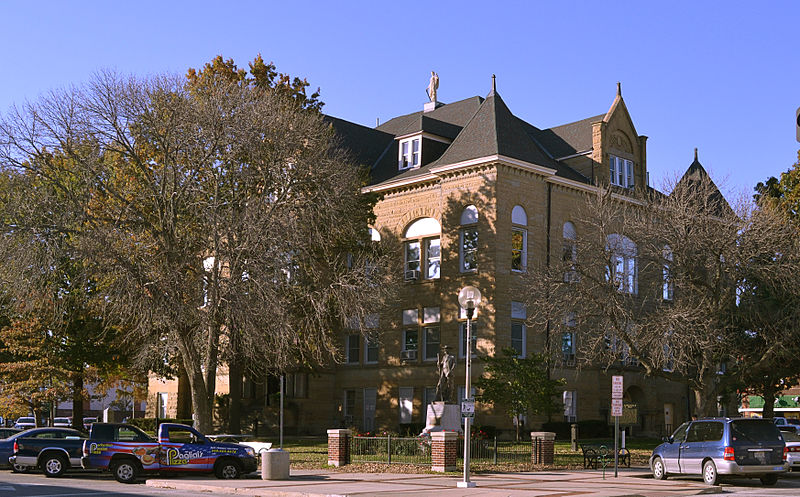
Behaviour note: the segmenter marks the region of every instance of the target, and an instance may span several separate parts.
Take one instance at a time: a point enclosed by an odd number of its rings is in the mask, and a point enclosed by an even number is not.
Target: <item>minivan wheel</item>
[[[760,480],[763,485],[768,486],[774,485],[777,483],[778,479],[778,475],[776,474],[767,474],[769,475],[764,475],[760,477]]]
[[[706,461],[703,466],[703,479],[706,484],[711,485],[716,485],[718,480],[718,476],[716,467],[713,461]]]
[[[653,461],[652,466],[652,471],[654,479],[659,480],[665,480],[667,478],[663,462],[660,457],[656,457]]]

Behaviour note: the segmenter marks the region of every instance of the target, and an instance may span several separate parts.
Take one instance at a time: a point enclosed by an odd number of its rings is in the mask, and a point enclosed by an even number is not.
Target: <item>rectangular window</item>
[[[441,251],[440,238],[426,239],[426,265],[427,269],[425,277],[428,279],[438,279],[440,275]]]
[[[575,366],[575,338],[574,333],[570,332],[563,332],[562,335],[561,349],[562,353],[562,361],[565,366]]]
[[[564,416],[564,421],[569,423],[573,423],[577,421],[577,411],[576,407],[577,395],[577,391],[564,391],[563,394]]]
[[[470,320],[471,356],[476,358],[477,354],[477,342],[478,328],[476,320]],[[466,347],[467,323],[462,321],[459,325],[460,329],[460,334],[459,357],[462,358],[466,357]]]
[[[424,398],[423,400],[426,407],[425,411],[427,412],[427,406],[436,401],[436,387],[425,387],[423,394]]]
[[[363,388],[363,421],[362,426],[363,430],[369,432],[375,430],[375,415],[376,411],[377,389],[375,388]]]
[[[424,353],[425,351],[424,359],[429,360],[433,360],[437,359],[437,355],[440,350],[441,341],[440,334],[440,330],[438,326],[433,327],[424,327]]]
[[[462,229],[460,235],[460,272],[468,272],[477,270],[477,249],[478,235],[477,228],[470,228]]]
[[[360,341],[361,336],[357,334],[353,334],[346,337],[346,362],[352,364],[359,363]]]
[[[632,161],[611,155],[609,158],[609,166],[610,180],[611,184],[627,188],[632,188],[635,186],[634,175],[634,164]]]
[[[405,271],[415,271],[418,273],[421,267],[421,258],[420,241],[412,241],[406,243],[405,260]]]
[[[414,329],[409,329],[404,331],[403,351],[418,351],[418,330]]]
[[[399,147],[399,151],[398,166],[399,170],[409,169],[420,165],[421,153],[421,138],[410,139],[401,141]]]
[[[378,354],[379,346],[378,342],[377,337],[369,337],[369,336],[365,338],[365,363],[378,363]]]
[[[356,404],[356,390],[345,390],[343,400],[343,407],[342,412],[345,424],[349,426],[353,425],[354,421],[355,408]]]
[[[512,231],[512,245],[511,268],[514,271],[524,271],[526,266],[526,256],[527,230],[514,228]]]
[[[399,387],[399,420],[400,424],[407,424],[412,422],[413,406],[413,387]]]
[[[511,346],[516,352],[519,357],[524,357],[526,353],[526,349],[525,338],[526,334],[525,325],[521,322],[512,322],[511,329]]]
[[[671,277],[670,272],[670,267],[669,263],[665,263],[662,269],[662,300],[669,301],[673,300],[674,290],[674,284]]]

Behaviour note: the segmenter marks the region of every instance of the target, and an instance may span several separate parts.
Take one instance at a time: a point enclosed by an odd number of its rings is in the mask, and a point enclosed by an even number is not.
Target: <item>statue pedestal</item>
[[[421,434],[428,434],[432,432],[445,431],[449,431],[462,432],[460,406],[453,404],[449,404],[439,401],[430,403],[427,407],[426,422],[426,426]]]

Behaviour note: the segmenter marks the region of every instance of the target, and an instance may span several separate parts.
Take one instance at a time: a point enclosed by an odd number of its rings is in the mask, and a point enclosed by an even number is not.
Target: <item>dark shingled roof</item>
[[[735,215],[732,208],[699,161],[697,157],[697,151],[695,148],[695,156],[694,160],[681,178],[676,184],[670,195],[674,195],[681,190],[688,190],[698,188],[705,188],[704,183],[708,181],[708,197],[705,202],[712,214],[724,217]]]
[[[424,113],[420,111],[407,115],[396,117],[378,126],[377,129],[398,136],[409,133],[405,131],[410,128],[415,120],[424,114],[423,116],[460,127],[463,127],[476,112],[483,101],[481,97],[476,96],[452,103],[443,105],[430,112]]]
[[[485,98],[473,97],[449,104],[444,104],[427,113],[421,111],[394,118],[373,129],[326,116],[335,129],[343,145],[353,150],[358,161],[371,166],[371,185],[428,175],[432,168],[495,155],[500,155],[557,170],[555,175],[583,183],[590,183],[589,179],[568,166],[553,159],[592,149],[591,123],[602,120],[603,115],[545,130],[540,129],[514,116],[500,96],[494,90]],[[419,132],[427,132],[453,141],[438,159],[419,168],[402,171],[397,169],[398,137]]]
[[[606,114],[604,114],[592,117],[540,131],[539,140],[546,147],[555,158],[559,158],[569,156],[580,152],[584,152],[593,148],[592,137],[592,123],[602,121]]]
[[[371,167],[379,160],[381,156],[394,142],[394,136],[388,133],[330,116],[325,115],[324,120],[330,123],[333,128],[340,146],[348,150],[358,164]]]

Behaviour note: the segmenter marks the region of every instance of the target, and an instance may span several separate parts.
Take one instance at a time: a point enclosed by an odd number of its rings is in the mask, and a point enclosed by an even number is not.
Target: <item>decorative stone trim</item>
[[[351,430],[345,429],[327,429],[328,441],[328,465],[339,467],[350,463],[350,448]]]
[[[532,464],[552,464],[554,460],[554,448],[555,432],[531,432],[531,460]]]
[[[456,470],[458,434],[456,432],[440,431],[431,433],[431,459],[432,463],[431,470],[435,472],[447,472]]]

